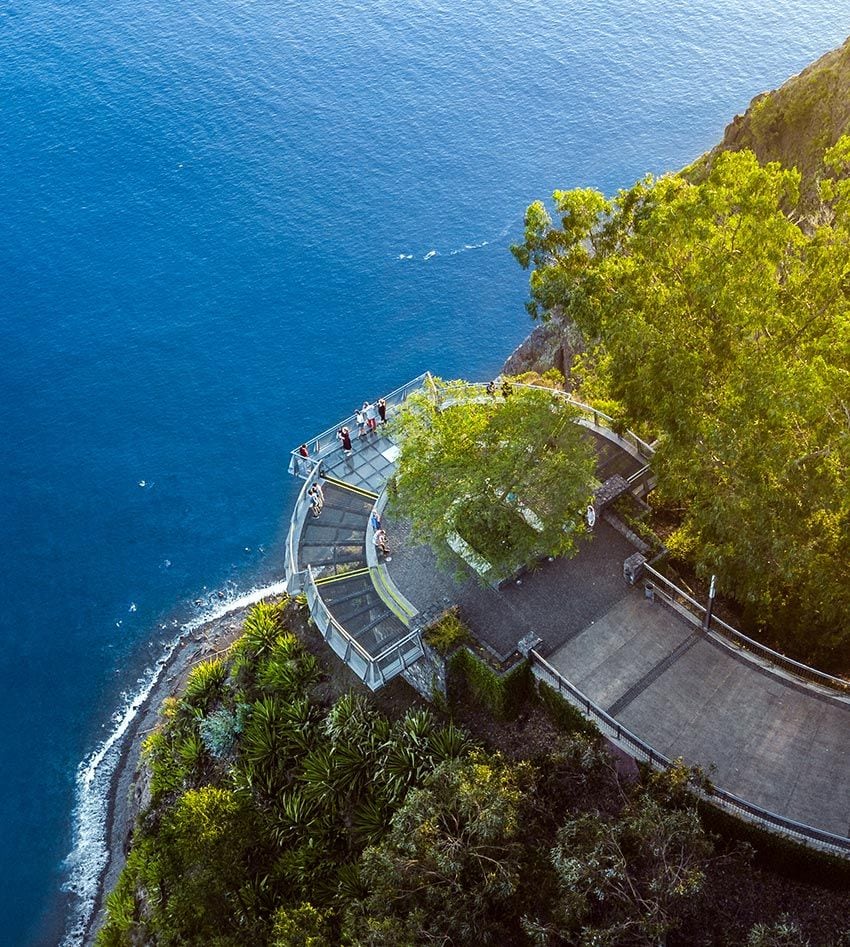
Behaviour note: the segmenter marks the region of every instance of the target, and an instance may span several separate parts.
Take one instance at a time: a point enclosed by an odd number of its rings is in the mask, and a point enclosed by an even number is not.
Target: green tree
[[[361,861],[361,880],[368,893],[347,907],[344,932],[355,943],[395,947],[402,944],[477,944],[510,942],[508,921],[516,912],[508,909],[517,888],[521,840],[519,809],[533,775],[529,764],[506,765],[500,758],[476,751],[467,759],[441,765],[421,788],[412,790],[393,819],[385,840],[364,852]]]
[[[819,630],[819,646],[828,648],[850,632],[850,482],[850,232],[846,181],[823,183],[825,225],[806,231],[783,211],[796,203],[800,175],[773,164],[761,167],[750,152],[719,154],[706,178],[695,184],[678,175],[643,180],[610,202],[582,191],[554,194],[561,225],[555,225],[540,202],[528,210],[524,243],[513,249],[521,264],[531,267],[531,312],[544,318],[566,318],[578,325],[590,346],[577,368],[590,396],[616,404],[631,423],[658,437],[657,469],[661,499],[682,510],[682,529],[672,542],[673,548],[693,556],[704,573],[716,572],[723,588],[748,605],[755,620]],[[850,147],[844,139],[828,156],[838,171],[846,164]]]
[[[573,943],[596,947],[622,945],[652,945],[663,943],[669,931],[676,927],[684,906],[701,891],[712,846],[702,828],[695,806],[682,803],[682,787],[690,773],[682,767],[669,774],[654,777],[647,788],[637,793],[617,818],[606,818],[590,811],[567,821],[558,834],[558,841],[551,856],[560,886],[560,897],[555,910],[555,930]],[[529,933],[539,935],[545,933],[545,927],[529,924]]]
[[[550,391],[515,387],[509,397],[486,395],[459,382],[443,382],[436,378],[429,390],[410,396],[392,427],[401,449],[392,509],[411,520],[414,535],[447,557],[447,539],[456,532],[490,563],[495,574],[505,575],[543,555],[570,555],[575,551],[576,537],[582,530],[582,513],[592,493],[595,455],[588,435],[576,422],[577,410]]]

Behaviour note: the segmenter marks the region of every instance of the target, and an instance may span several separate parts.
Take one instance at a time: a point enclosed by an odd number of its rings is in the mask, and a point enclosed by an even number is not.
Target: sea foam
[[[100,882],[109,860],[106,823],[109,787],[121,756],[121,742],[142,707],[156,685],[169,661],[185,637],[208,622],[272,596],[286,592],[286,583],[282,581],[221,600],[182,625],[177,634],[165,647],[158,660],[139,677],[134,691],[125,695],[121,705],[112,716],[113,729],[100,745],[81,762],[77,771],[74,817],[74,846],[64,862],[68,877],[62,888],[75,898],[65,935],[61,943],[62,947],[78,947],[84,940],[94,909]]]

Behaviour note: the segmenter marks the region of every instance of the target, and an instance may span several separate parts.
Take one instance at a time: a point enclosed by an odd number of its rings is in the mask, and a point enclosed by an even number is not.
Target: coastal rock
[[[508,375],[518,375],[527,372],[534,372],[541,374],[551,368],[557,368],[569,382],[570,369],[574,356],[585,350],[584,341],[580,332],[574,324],[558,316],[553,316],[549,321],[539,323],[531,333],[514,351],[505,362],[501,373]]]

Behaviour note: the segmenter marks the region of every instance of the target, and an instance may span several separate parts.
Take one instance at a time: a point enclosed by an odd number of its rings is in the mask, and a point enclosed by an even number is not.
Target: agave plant
[[[317,801],[328,809],[335,809],[337,789],[335,782],[335,767],[330,748],[323,746],[319,746],[308,753],[301,764],[299,772],[299,781],[306,798]]]
[[[259,602],[251,610],[246,617],[243,626],[243,636],[254,655],[258,656],[270,653],[277,642],[282,630],[283,605],[278,603]]]
[[[293,788],[283,793],[274,804],[271,825],[271,833],[276,843],[282,847],[291,844],[298,838],[308,833],[319,824],[320,808],[316,800],[308,798],[301,789]]]
[[[227,675],[227,669],[222,659],[211,659],[203,662],[195,666],[188,676],[184,692],[184,699],[191,707],[205,709],[211,701],[221,694]]]
[[[430,711],[422,709],[411,709],[406,712],[401,724],[402,731],[405,742],[409,745],[425,748],[429,745],[429,740],[434,728],[434,718]]]
[[[372,733],[379,716],[363,696],[348,692],[337,700],[328,713],[323,724],[323,730],[333,743],[355,743],[359,745],[367,745],[371,743]]]
[[[354,810],[351,817],[351,830],[354,841],[360,846],[376,844],[383,838],[389,826],[392,812],[386,800],[372,794],[361,801]]]
[[[200,736],[196,733],[192,733],[181,740],[177,748],[178,755],[189,770],[196,770],[202,763],[205,749],[204,744]]]
[[[365,897],[369,891],[362,878],[358,862],[349,862],[342,865],[337,872],[337,895],[340,902],[344,905]]]
[[[273,795],[284,780],[284,771],[289,758],[287,734],[287,726],[284,706],[274,698],[268,697],[256,702],[253,706],[250,719],[247,723],[241,741],[241,752],[243,759],[251,766],[253,783],[262,787],[269,795]]]
[[[431,750],[435,764],[458,759],[464,755],[470,748],[471,742],[465,733],[450,722],[447,726],[435,731],[430,735],[429,740]]]

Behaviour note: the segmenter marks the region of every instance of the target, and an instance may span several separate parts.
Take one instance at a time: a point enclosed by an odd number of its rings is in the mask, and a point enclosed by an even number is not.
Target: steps
[[[376,655],[408,633],[408,627],[384,602],[375,586],[367,564],[366,539],[370,515],[377,495],[360,486],[329,477],[323,481],[325,504],[319,517],[307,516],[300,536],[299,557],[301,564],[312,566],[317,591],[332,617],[347,633],[371,655]]]

